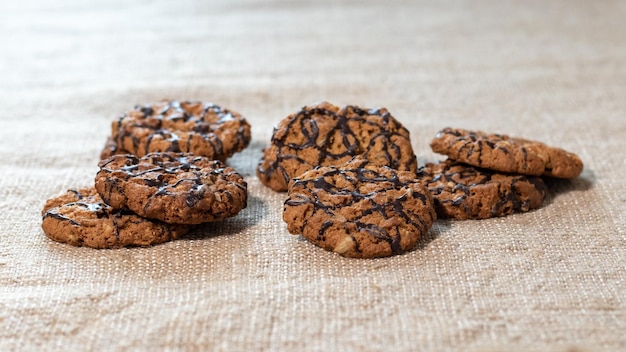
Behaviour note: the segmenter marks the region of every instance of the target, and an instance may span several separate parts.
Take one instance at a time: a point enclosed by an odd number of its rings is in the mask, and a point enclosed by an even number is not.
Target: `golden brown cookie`
[[[551,147],[539,142],[497,134],[489,134],[479,131],[472,131],[461,129],[446,128],[437,133],[430,146],[434,152],[446,155],[451,159],[478,167],[504,172],[538,176],[541,175],[562,178],[575,178],[582,172],[583,164],[579,157],[574,154],[559,148]]]
[[[303,107],[300,111],[283,119],[274,130],[270,146],[266,148],[257,168],[257,175],[263,184],[277,191],[286,191],[290,180],[317,166],[331,166],[342,165],[357,155],[363,155],[372,162],[402,171],[417,172],[417,161],[410,142],[408,130],[384,108],[372,109],[363,109],[356,106],[347,106],[343,108],[324,102],[316,105]]]
[[[283,220],[287,223],[289,232],[293,234],[301,234],[309,241],[327,250],[336,252],[344,257],[369,258],[387,256],[404,252],[413,248],[421,236],[427,232],[436,218],[433,201],[429,193],[412,172],[395,170],[388,167],[373,164],[359,157],[340,167],[334,166],[321,167],[305,172],[291,182],[288,193],[288,199],[284,202]]]
[[[153,104],[139,105],[129,112],[122,115],[112,123],[112,139],[115,143],[115,149],[108,141],[101,156],[105,157],[115,154],[133,154],[141,157],[151,152],[187,152],[217,160],[223,161],[247,147],[251,137],[250,126],[244,117],[235,112],[210,103],[183,101],[165,101]]]
[[[95,180],[96,189],[104,201],[115,209],[128,208],[141,216],[170,223],[185,224],[196,224],[223,220],[236,214],[246,206],[247,198],[247,185],[242,176],[232,168],[226,166],[220,161],[184,153],[151,153],[139,158],[130,154],[112,156],[99,162],[100,170],[97,174]]]
[[[103,202],[96,190],[92,189],[70,190],[66,193],[47,201],[43,212],[42,227],[45,234],[53,240],[76,246],[85,246],[95,248],[117,248],[129,246],[147,246],[157,244],[176,239],[188,232],[189,227],[184,225],[173,225],[140,217],[125,210],[115,210]]]
[[[524,212],[541,207],[547,191],[545,184],[540,177],[499,173],[491,170],[475,168],[469,165],[448,160],[437,164],[429,163],[419,169],[418,178],[425,183],[433,197],[438,218],[467,219],[483,219],[508,215],[514,212]]]

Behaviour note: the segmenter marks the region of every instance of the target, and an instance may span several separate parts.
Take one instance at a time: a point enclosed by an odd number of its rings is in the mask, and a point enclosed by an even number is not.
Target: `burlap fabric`
[[[256,1],[29,1],[3,1],[0,6],[0,158],[0,350],[329,350],[597,351],[626,349],[626,156],[626,4],[620,1]],[[540,140],[578,153],[586,164],[582,176],[572,181],[554,182],[544,208],[524,214],[482,221],[439,221],[413,252],[375,261],[346,259],[320,249],[287,232],[280,215],[285,196],[261,186],[253,171],[277,121],[302,106],[322,100],[368,107],[385,106],[409,128],[420,163],[441,159],[427,145],[438,129],[447,126],[481,129]],[[240,215],[222,223],[210,225],[183,240],[148,248],[101,250],[72,247],[47,240],[41,229],[40,211],[45,199],[70,188],[91,185],[112,118],[136,104],[164,98],[209,100],[244,114],[253,126],[253,141],[248,150],[228,160],[249,182],[250,204]]]

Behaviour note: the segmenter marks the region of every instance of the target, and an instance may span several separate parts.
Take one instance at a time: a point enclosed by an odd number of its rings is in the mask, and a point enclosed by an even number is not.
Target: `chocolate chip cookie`
[[[419,169],[418,178],[425,183],[433,197],[438,218],[467,219],[481,219],[504,216],[516,212],[524,212],[541,207],[546,194],[546,185],[540,177],[532,176],[505,174],[452,161],[448,160],[437,164],[429,163]]]
[[[117,248],[129,246],[147,246],[177,239],[189,231],[189,226],[181,225],[173,225],[146,219],[124,210],[116,210],[103,202],[94,188],[89,189],[70,190],[66,193],[47,201],[43,213],[42,227],[45,234],[54,241],[65,243],[76,246],[85,246],[95,248]]]
[[[424,186],[416,180],[413,172],[396,170],[386,166],[375,165],[360,157],[356,157],[343,166],[327,166],[308,171],[293,179],[289,187],[288,198],[284,203],[283,220],[287,223],[289,233],[300,234],[312,243],[346,257],[367,258],[380,257],[398,254],[413,248],[421,236],[427,232],[435,220],[436,216],[431,196]]]
[[[136,106],[133,110],[120,116],[118,120],[112,122],[112,138],[115,143],[116,149],[107,144],[102,156],[110,156],[108,151],[117,154],[134,154],[140,157],[151,152],[187,152],[217,160],[223,161],[247,147],[251,137],[250,126],[244,117],[235,112],[210,103],[183,101],[164,101],[159,103]]]
[[[504,172],[538,176],[539,175],[561,178],[575,178],[582,172],[583,164],[578,156],[559,148],[551,147],[539,142],[509,136],[501,134],[489,134],[479,131],[472,131],[461,129],[446,128],[437,133],[430,146],[434,152],[446,155],[451,159],[478,167]]]
[[[263,184],[277,191],[286,191],[290,180],[317,166],[327,166],[342,165],[357,155],[363,155],[372,162],[402,171],[417,172],[417,161],[410,142],[408,130],[384,108],[372,109],[363,109],[356,106],[347,106],[343,108],[324,102],[316,105],[303,107],[299,112],[289,115],[278,124],[273,133],[270,146],[264,149],[263,156],[257,168],[257,175]]]
[[[140,158],[133,155],[115,155],[99,162],[100,170],[97,174],[95,180],[96,189],[104,201],[115,209],[128,208],[141,216],[159,220],[167,223],[190,224],[219,221],[235,215],[247,205],[247,185],[242,176],[232,168],[225,166],[222,162],[186,153],[175,153],[150,153]]]

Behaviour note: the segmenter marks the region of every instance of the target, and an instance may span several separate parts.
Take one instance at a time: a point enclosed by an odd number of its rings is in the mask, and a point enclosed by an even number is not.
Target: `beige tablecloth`
[[[626,3],[622,1],[284,1],[280,0],[162,1],[59,1],[25,0],[0,3],[0,207],[0,351],[13,350],[344,350],[585,351],[626,350]],[[410,131],[419,163],[442,159],[430,151],[429,142],[438,129],[448,126],[479,129],[535,139],[576,152],[586,164],[581,177],[571,181],[553,182],[544,209],[484,221],[438,221],[414,251],[395,257],[372,260],[347,259],[318,248],[287,231],[280,214],[285,196],[262,186],[253,172],[263,147],[268,144],[273,125],[304,105],[323,100],[366,107],[386,106]],[[91,186],[112,118],[136,105],[164,98],[207,100],[243,113],[254,127],[251,147],[228,161],[244,175],[249,185],[249,205],[239,216],[207,227],[182,240],[148,248],[101,250],[73,247],[48,240],[40,228],[43,201],[72,187]]]

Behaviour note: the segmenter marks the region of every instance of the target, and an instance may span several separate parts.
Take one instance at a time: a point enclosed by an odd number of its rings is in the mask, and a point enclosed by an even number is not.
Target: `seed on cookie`
[[[263,156],[257,167],[257,175],[262,183],[276,191],[286,191],[291,179],[318,166],[335,166],[344,164],[356,155],[362,155],[374,163],[387,166],[402,171],[417,172],[417,161],[410,142],[408,130],[384,108],[372,109],[365,109],[354,106],[340,107],[324,102],[310,106],[306,106],[296,113],[289,115],[278,124],[272,136],[270,146],[264,149]]]
[[[468,219],[481,219],[504,216],[516,212],[524,212],[541,207],[546,194],[546,187],[542,179],[536,176],[505,174],[485,169],[481,169],[462,163],[447,160],[437,164],[429,163],[419,169],[418,179],[425,183],[433,197],[438,218],[449,218],[461,220]]]
[[[134,154],[140,157],[151,152],[187,152],[217,160],[223,161],[247,147],[251,139],[250,124],[238,113],[210,103],[183,101],[164,101],[154,104],[138,105],[131,111],[121,115],[118,120],[112,122],[112,137],[115,147],[107,142],[102,154],[103,159],[113,154]]]
[[[104,203],[94,188],[76,190],[69,190],[64,194],[46,201],[42,214],[42,228],[45,234],[54,241],[65,243],[76,246],[85,246],[95,248],[119,248],[129,246],[147,246],[175,240],[189,231],[189,226],[183,225],[174,225],[143,218],[126,210],[116,210]]]
[[[376,165],[361,157],[356,157],[342,166],[327,166],[310,170],[293,179],[288,190],[288,199],[284,202],[283,219],[287,224],[289,233],[300,234],[312,243],[329,251],[333,251],[345,257],[365,258],[382,257],[397,254],[412,249],[420,238],[429,230],[436,218],[433,201],[428,191],[415,177],[413,172],[396,170],[386,166]]]
[[[100,169],[95,178],[96,189],[106,203],[117,209],[128,208],[141,216],[169,223],[186,224],[196,224],[223,220],[236,214],[247,206],[247,185],[242,176],[233,169],[218,161],[186,153],[150,153],[140,158],[133,155],[115,155],[99,162]]]
[[[431,141],[431,147],[434,152],[446,155],[451,159],[478,167],[504,172],[538,176],[540,175],[561,178],[575,178],[582,172],[583,164],[578,156],[559,148],[548,146],[540,142],[498,134],[490,134],[479,131],[472,131],[461,129],[445,128],[437,133],[436,137]]]

